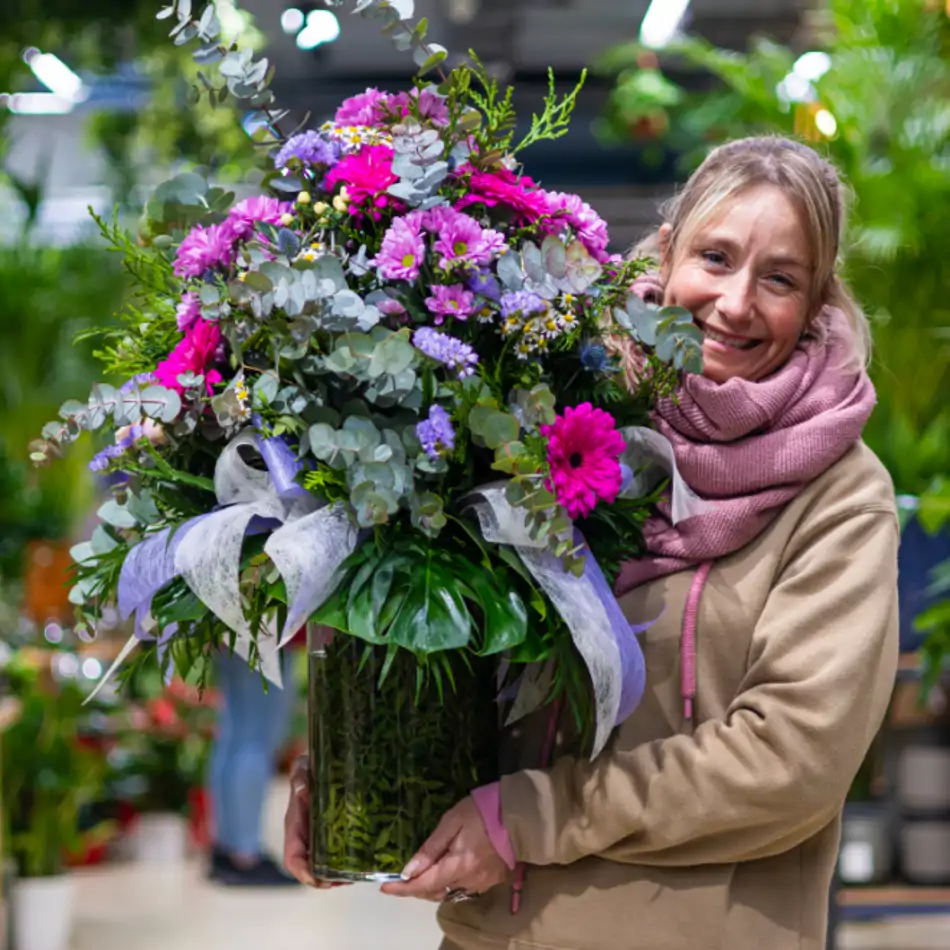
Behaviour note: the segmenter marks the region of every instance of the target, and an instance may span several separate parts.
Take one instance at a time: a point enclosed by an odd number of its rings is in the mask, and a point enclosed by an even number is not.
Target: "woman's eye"
[[[710,250],[702,251],[702,257],[704,261],[715,266],[722,266],[727,262],[724,254],[718,251]]]
[[[773,274],[768,277],[769,281],[783,289],[791,289],[794,287],[794,283],[790,278],[783,274]]]

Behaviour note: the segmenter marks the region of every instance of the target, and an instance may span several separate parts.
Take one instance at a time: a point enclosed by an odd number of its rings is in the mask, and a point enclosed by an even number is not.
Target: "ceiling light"
[[[312,50],[321,45],[335,41],[339,38],[341,31],[339,20],[335,14],[328,10],[314,10],[307,15],[305,27],[301,30],[296,39],[297,46],[303,50]]]
[[[295,35],[304,27],[306,20],[304,12],[297,8],[293,7],[287,9],[282,13],[280,21],[283,32],[289,35]]]
[[[810,51],[799,57],[793,68],[793,72],[797,75],[810,82],[818,81],[830,70],[832,63],[831,58],[827,53],[819,51]]]
[[[50,93],[17,93],[15,94],[0,94],[0,107],[5,106],[10,112],[25,115],[61,115],[71,113],[75,106],[75,101]]]
[[[644,46],[654,49],[660,49],[669,45],[674,40],[689,7],[690,0],[652,0],[650,5],[643,19],[640,30],[640,41]]]
[[[838,127],[837,122],[833,114],[826,109],[819,109],[814,116],[815,127],[825,138],[832,138],[836,135]]]
[[[59,97],[74,102],[83,101],[88,95],[88,91],[79,76],[54,54],[42,52],[35,48],[29,48],[23,53],[23,58],[36,77],[50,92]]]

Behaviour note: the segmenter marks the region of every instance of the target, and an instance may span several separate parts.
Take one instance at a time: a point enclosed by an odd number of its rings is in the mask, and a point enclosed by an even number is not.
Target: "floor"
[[[233,892],[205,883],[197,861],[183,867],[149,868],[118,865],[78,874],[77,915],[73,950],[245,950],[274,947],[291,950],[438,950],[439,936],[430,905],[383,898],[374,887],[341,889],[318,894],[304,889],[277,893]],[[838,950],[946,950],[950,945],[950,917],[889,922],[843,928]],[[266,838],[276,852],[280,839],[285,790],[276,785],[267,805]]]

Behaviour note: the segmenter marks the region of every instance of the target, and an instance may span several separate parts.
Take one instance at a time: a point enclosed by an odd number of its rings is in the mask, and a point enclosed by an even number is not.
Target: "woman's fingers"
[[[291,787],[290,796],[284,822],[284,848],[283,861],[288,872],[299,881],[314,887],[320,886],[310,871],[309,852],[309,784],[306,760],[302,758],[295,763],[290,775]]]
[[[459,856],[449,854],[408,881],[382,885],[382,892],[390,896],[420,899],[437,902],[443,901],[449,892],[455,888],[458,875],[461,871]]]

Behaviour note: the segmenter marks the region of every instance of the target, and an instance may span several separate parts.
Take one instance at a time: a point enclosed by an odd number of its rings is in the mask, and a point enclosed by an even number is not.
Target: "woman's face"
[[[797,346],[809,315],[811,280],[810,253],[799,215],[784,193],[774,186],[759,186],[742,194],[728,206],[724,213],[696,229],[675,251],[674,259],[664,261],[665,304],[688,308],[705,337],[703,346],[704,376],[720,383],[736,377],[754,381],[764,378],[783,365]],[[668,225],[660,239],[669,240]]]

